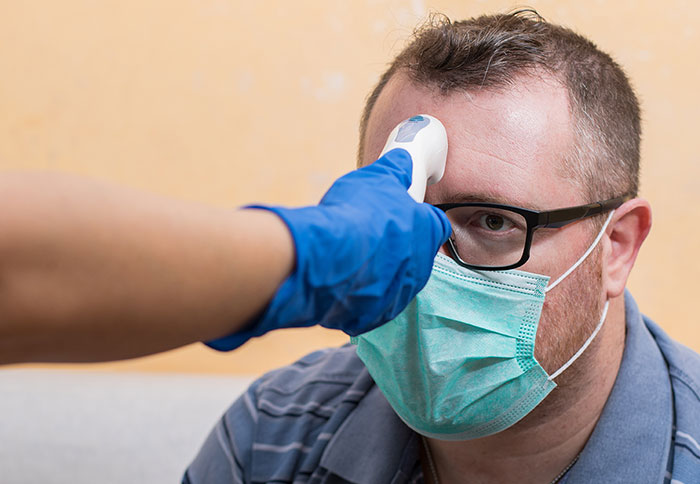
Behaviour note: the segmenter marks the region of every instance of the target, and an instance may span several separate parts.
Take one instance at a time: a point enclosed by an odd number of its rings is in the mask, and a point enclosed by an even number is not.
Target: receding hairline
[[[568,132],[571,136],[571,150],[575,149],[574,127],[575,115],[570,91],[567,87],[565,82],[557,73],[539,67],[524,69],[514,75],[509,81],[485,87],[473,86],[467,86],[443,92],[437,86],[422,82],[410,75],[410,70],[403,68],[392,73],[381,86],[381,90],[377,93],[368,112],[364,123],[361,127],[361,134],[357,162],[358,167],[364,165],[370,126],[376,118],[376,107],[383,95],[386,95],[387,89],[390,84],[403,81],[418,89],[428,91],[426,94],[436,99],[446,99],[456,94],[463,94],[467,97],[471,94],[484,93],[498,94],[522,87],[527,88],[533,81],[548,84],[554,89],[560,90],[565,99],[568,118],[570,123]],[[410,115],[423,114],[435,115],[426,111],[425,113],[410,113]],[[566,161],[562,159],[562,164]]]
[[[482,86],[476,85],[467,85],[459,87],[454,87],[449,90],[442,89],[435,83],[425,82],[413,75],[411,68],[407,66],[400,66],[388,70],[384,73],[371,93],[367,97],[360,124],[360,140],[357,159],[358,166],[362,165],[368,127],[376,106],[377,102],[386,90],[386,86],[398,78],[403,78],[416,87],[423,88],[431,91],[431,95],[435,97],[447,97],[457,93],[467,94],[478,92],[503,92],[525,80],[539,80],[547,83],[551,83],[553,87],[560,87],[567,97],[569,115],[573,118],[573,100],[569,89],[563,76],[555,71],[541,66],[535,66],[518,69],[512,73],[512,77],[502,82]]]

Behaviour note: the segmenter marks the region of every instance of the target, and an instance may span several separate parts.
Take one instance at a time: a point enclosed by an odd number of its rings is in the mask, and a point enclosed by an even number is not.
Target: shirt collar
[[[625,347],[621,364],[615,383],[598,422],[578,461],[567,476],[566,482],[589,482],[593,475],[596,482],[615,482],[656,483],[663,482],[670,451],[673,420],[673,402],[670,378],[665,360],[653,337],[645,325],[637,306],[630,294],[625,292],[626,330]]]

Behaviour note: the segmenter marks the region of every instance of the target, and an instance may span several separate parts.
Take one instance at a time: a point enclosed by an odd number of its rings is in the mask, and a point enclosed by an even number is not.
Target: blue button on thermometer
[[[426,187],[439,181],[444,173],[448,146],[446,131],[441,122],[433,116],[423,114],[412,117],[400,123],[390,134],[380,156],[395,148],[404,148],[411,156],[413,164],[412,183],[408,190],[409,195],[418,202],[423,202],[425,195]]]

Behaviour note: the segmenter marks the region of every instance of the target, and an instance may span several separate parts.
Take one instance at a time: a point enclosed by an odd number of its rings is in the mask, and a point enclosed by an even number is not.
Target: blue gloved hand
[[[292,274],[285,280],[262,315],[245,330],[206,344],[216,349],[229,350],[241,345],[250,338],[278,328],[311,326],[317,324],[330,328],[339,329],[352,336],[368,331],[394,318],[427,283],[438,248],[445,243],[451,232],[450,224],[444,212],[428,204],[415,202],[406,192],[411,183],[412,164],[411,157],[404,149],[394,149],[372,164],[352,172],[338,179],[324,196],[318,206],[293,208],[253,206],[275,212],[287,225],[294,240],[296,251],[296,264]]]

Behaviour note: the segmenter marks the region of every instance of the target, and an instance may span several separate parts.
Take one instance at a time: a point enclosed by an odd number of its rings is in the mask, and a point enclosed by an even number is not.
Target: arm
[[[317,206],[294,209],[275,207],[229,211],[171,200],[104,183],[63,175],[0,175],[0,201],[5,209],[0,215],[0,363],[36,361],[101,361],[142,356],[202,340],[220,351],[234,349],[249,339],[278,328],[320,325],[357,335],[394,318],[427,282],[436,252],[452,231],[444,213],[433,206],[415,202],[407,192],[412,180],[412,158],[406,150],[392,150],[374,163],[350,173],[336,181]]]
[[[261,311],[292,268],[294,252],[291,236],[284,223],[274,214],[261,210],[221,210],[156,196],[106,183],[61,174],[4,174],[0,176],[0,254],[0,363],[35,361],[99,361],[140,356],[226,335],[242,327]]]

